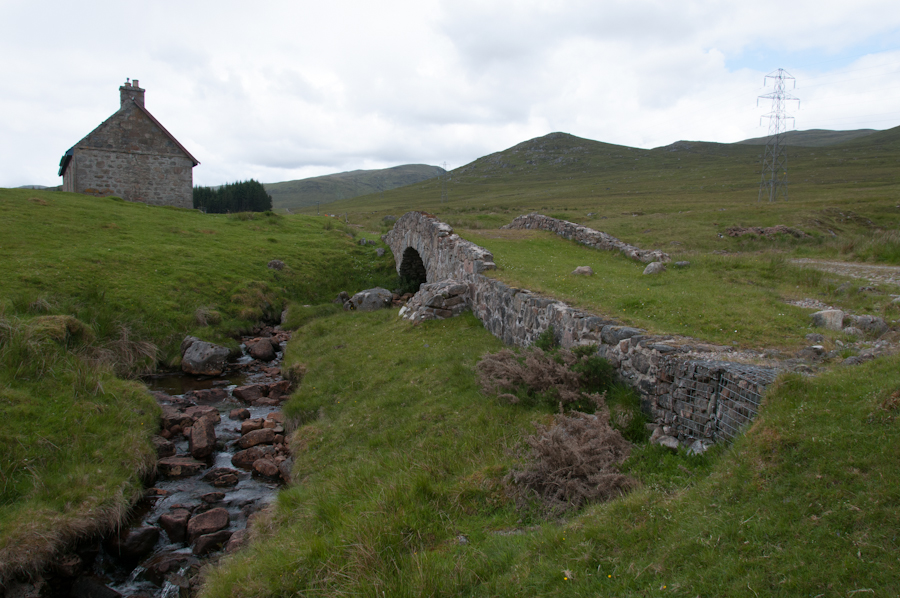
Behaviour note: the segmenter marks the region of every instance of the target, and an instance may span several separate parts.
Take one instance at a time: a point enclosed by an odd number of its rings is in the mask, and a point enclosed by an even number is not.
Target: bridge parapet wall
[[[408,212],[397,220],[392,230],[382,237],[394,253],[398,274],[400,270],[402,257],[408,247],[416,250],[424,263],[429,283],[450,279],[470,281],[481,272],[495,268],[493,255],[486,249],[463,239],[453,232],[452,227],[423,212]]]

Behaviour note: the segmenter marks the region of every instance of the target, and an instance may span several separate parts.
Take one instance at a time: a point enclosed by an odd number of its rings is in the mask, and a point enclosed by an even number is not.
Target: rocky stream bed
[[[292,462],[285,439],[285,419],[279,408],[292,389],[290,380],[283,377],[280,365],[289,332],[265,326],[254,336],[242,338],[243,356],[227,364],[221,375],[159,374],[144,379],[162,409],[160,432],[154,439],[158,455],[157,477],[149,481],[143,499],[134,507],[126,524],[108,537],[87,539],[63,553],[41,576],[5,588],[5,598],[42,597],[114,598],[119,596],[175,598],[192,595],[199,581],[198,572],[205,561],[238,549],[246,539],[248,524],[256,513],[271,502],[280,486],[290,478]]]

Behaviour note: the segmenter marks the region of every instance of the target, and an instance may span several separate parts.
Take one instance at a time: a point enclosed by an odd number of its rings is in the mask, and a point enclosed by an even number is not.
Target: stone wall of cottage
[[[73,157],[64,176],[63,189],[97,196],[117,195],[129,201],[138,201],[153,205],[163,205],[189,208],[193,206],[192,162],[171,138],[141,110],[131,102],[125,102],[119,110],[73,147]]]
[[[419,252],[428,272],[428,283],[445,281],[449,284],[469,286],[465,296],[469,307],[489,331],[508,345],[526,347],[551,326],[562,347],[596,344],[598,353],[615,367],[621,378],[640,392],[643,410],[657,422],[668,427],[668,434],[685,440],[693,438],[714,441],[733,438],[739,430],[754,418],[766,387],[775,378],[776,368],[729,362],[717,358],[726,349],[683,337],[651,335],[640,329],[572,307],[560,301],[535,294],[527,290],[512,287],[481,273],[494,267],[490,252],[454,235],[450,227],[423,213],[411,212],[400,218],[384,239],[391,247],[400,270],[400,259],[407,247],[413,247]],[[410,314],[414,318],[428,312],[428,304]]]
[[[193,204],[192,195],[192,161],[184,155],[160,155],[138,152],[123,153],[118,151],[84,148],[75,153],[70,169],[74,168],[75,185],[72,191],[98,196],[118,196],[130,201],[137,201],[153,205],[191,208]]]

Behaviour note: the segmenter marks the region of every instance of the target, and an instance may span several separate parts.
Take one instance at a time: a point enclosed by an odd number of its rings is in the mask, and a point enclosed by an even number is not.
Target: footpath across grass
[[[203,596],[363,595],[428,596],[845,596],[864,589],[891,596],[900,588],[900,494],[894,482],[900,474],[900,358],[881,359],[856,368],[840,368],[814,379],[792,376],[782,379],[769,394],[759,419],[743,437],[702,457],[670,454],[660,447],[638,446],[622,469],[642,481],[642,486],[623,498],[558,519],[544,519],[539,510],[518,510],[502,480],[519,459],[515,450],[535,422],[547,422],[550,414],[541,408],[504,404],[477,391],[473,367],[480,355],[501,347],[471,316],[413,326],[387,311],[331,315],[306,321],[288,347],[288,361],[305,363],[308,373],[286,409],[299,427],[293,437],[296,480],[259,521],[251,547],[224,559],[208,574]]]

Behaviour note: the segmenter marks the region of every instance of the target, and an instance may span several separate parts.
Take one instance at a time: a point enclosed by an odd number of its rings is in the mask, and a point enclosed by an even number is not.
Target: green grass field
[[[153,463],[149,440],[156,422],[156,405],[129,377],[152,368],[178,366],[178,344],[187,333],[236,348],[235,335],[291,305],[289,325],[298,330],[288,348],[288,361],[306,365],[307,377],[285,408],[299,426],[294,439],[297,481],[260,520],[252,546],[209,570],[204,596],[363,595],[808,596],[895,595],[898,589],[898,390],[897,357],[828,371],[815,378],[785,377],[770,391],[758,422],[735,443],[695,458],[639,444],[621,467],[642,485],[626,497],[552,519],[536,506],[518,506],[502,479],[520,464],[523,438],[552,417],[546,406],[508,404],[478,391],[473,368],[479,357],[501,347],[472,316],[411,326],[390,311],[368,314],[336,312],[328,303],[339,291],[397,284],[392,257],[358,245],[353,234],[374,238],[390,226],[383,217],[415,209],[432,212],[496,254],[498,278],[655,332],[688,335],[719,344],[795,351],[809,330],[805,312],[783,302],[808,296],[852,311],[898,319],[893,287],[868,285],[790,264],[795,256],[900,264],[900,131],[891,129],[838,145],[790,149],[790,201],[757,203],[759,147],[693,142],[644,151],[557,135],[523,143],[453,171],[448,202],[441,202],[439,180],[333,204],[328,210],[348,214],[351,225],[307,215],[244,214],[212,215],[46,191],[0,190],[0,281],[0,577],[45,559],[59,543],[117,522],[140,489],[140,476]],[[530,210],[585,224],[641,247],[662,249],[692,266],[651,279],[641,276],[642,265],[538,232],[495,230]],[[727,227],[779,225],[801,228],[810,239],[728,237]],[[577,265],[592,265],[596,276],[576,279],[567,274]],[[272,258],[287,264],[281,272],[266,267]]]

